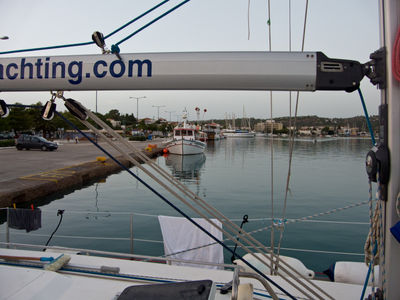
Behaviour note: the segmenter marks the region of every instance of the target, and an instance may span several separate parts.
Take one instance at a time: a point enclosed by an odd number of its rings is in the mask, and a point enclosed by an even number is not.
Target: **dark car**
[[[16,145],[16,149],[21,150],[25,148],[26,150],[35,149],[40,149],[43,151],[49,150],[52,151],[57,149],[58,147],[57,143],[51,142],[42,137],[38,136],[30,135],[21,135],[18,139]]]

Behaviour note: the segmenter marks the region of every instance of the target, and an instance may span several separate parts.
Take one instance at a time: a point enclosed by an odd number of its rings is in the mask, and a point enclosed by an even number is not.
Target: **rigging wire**
[[[115,46],[118,46],[138,33],[164,17],[177,9],[185,4],[191,0],[185,0],[159,16],[137,30],[123,39],[116,43]]]
[[[119,135],[115,133],[112,129],[94,114],[72,99],[65,99],[62,95],[57,97],[59,97],[70,103],[72,101],[79,105],[76,109],[81,110],[80,114],[85,113],[85,115],[81,115],[83,123],[95,132],[104,137],[107,142],[125,156],[130,161],[141,169],[168,191],[175,196],[200,216],[204,218],[213,226],[224,233],[231,240],[237,243],[250,254],[253,254],[249,247],[240,242],[232,236],[232,234],[239,235],[238,226],[232,222],[217,210],[208,204],[203,200],[194,194],[191,200],[208,212],[209,214],[218,219],[234,232],[231,234],[214,224],[207,216],[192,205],[168,186],[162,182],[139,163],[119,147],[113,142],[108,140],[103,134],[88,122],[84,120],[89,116],[100,126],[102,127],[110,134],[134,152],[146,162],[165,179],[173,179],[165,175],[166,171],[155,164],[146,156],[136,149]],[[281,267],[282,271],[291,277],[281,277],[300,292],[308,297],[313,297],[295,283],[291,279],[302,285],[307,290],[316,296],[317,298],[322,299],[317,293],[317,290],[329,298],[333,298],[307,278],[303,277],[298,271],[285,262],[281,262],[285,267]],[[265,253],[270,253],[272,257],[274,254],[261,243],[243,231],[242,239],[246,241],[251,246],[255,246],[265,251]],[[190,190],[186,190],[181,187],[181,183],[175,180],[169,181],[188,197],[190,197]],[[265,264],[269,267],[268,263],[256,257],[262,264]],[[308,285],[299,280],[298,277],[301,277]],[[269,260],[269,258],[264,253],[263,256]],[[252,268],[258,273],[257,269]],[[250,267],[252,265],[245,263]],[[288,272],[289,269],[292,273]],[[314,291],[311,287],[315,288]],[[246,261],[241,258],[244,262]]]
[[[287,224],[292,224],[302,222],[317,222],[320,220],[310,221],[310,220],[314,218],[319,217],[348,209],[357,207],[368,204],[370,202],[368,201],[363,201],[358,203],[352,204],[346,206],[333,209],[329,210],[325,212],[316,213],[316,214],[296,219],[289,219],[287,220]],[[170,255],[173,255],[183,253],[189,251],[195,250],[214,245],[217,243],[215,242],[208,244],[188,249],[177,252]],[[256,229],[252,231],[248,231],[247,234],[253,235],[253,234],[271,229],[272,225]],[[280,248],[286,250],[291,249],[289,248]],[[230,239],[224,239],[224,241],[228,241]],[[363,223],[362,225],[367,225],[367,223]],[[254,218],[250,221],[254,222]],[[335,223],[338,224],[344,224],[342,223]],[[327,222],[331,222],[329,221],[324,221]],[[318,251],[321,252],[323,251]],[[344,253],[346,252],[341,252]],[[363,255],[365,254],[360,254]]]
[[[297,118],[298,110],[299,96],[300,92],[297,90],[296,99],[295,112],[293,128],[291,132],[290,140],[289,145],[289,163],[286,183],[284,203],[282,214],[282,220],[285,220],[286,216],[287,202],[288,194],[290,190],[290,186],[291,170],[293,157],[294,141],[295,134],[296,130]],[[308,11],[308,0],[306,0],[305,9],[303,29],[303,35],[302,39],[301,52],[303,52],[305,43],[306,28]],[[284,226],[280,229],[280,234],[278,243],[277,256],[278,254],[277,269],[279,266],[279,256],[284,230]],[[291,31],[289,26],[289,33],[291,36]],[[289,8],[291,8],[290,1],[289,3]],[[290,97],[290,105],[291,103],[291,95]],[[291,48],[291,43],[289,43],[289,44]],[[291,16],[290,13],[289,11],[289,16]],[[290,109],[291,111],[291,106]]]
[[[86,138],[93,144],[113,160],[117,164],[140,182],[147,188],[161,199],[167,204],[184,217],[195,226],[219,244],[226,250],[233,254],[233,251],[222,241],[217,238],[211,233],[205,229],[188,215],[158,192],[148,184],[135,174],[127,167],[125,166],[117,159],[89,137],[87,134],[80,130],[77,126],[67,119],[61,114],[56,111],[55,113],[66,122]],[[256,268],[240,255],[236,254],[245,264],[257,272],[261,276],[265,279],[283,292],[292,299],[296,299],[295,297],[274,281]]]
[[[270,244],[271,252],[274,253],[274,239],[275,241],[274,232],[274,175],[274,159],[273,136],[273,95],[271,90],[269,94],[270,96],[270,124],[271,128],[270,145],[270,163],[271,177],[270,181],[271,189],[271,221]],[[268,0],[268,37],[269,51],[272,52],[272,39],[271,18],[271,4],[270,0]],[[271,263],[270,274],[273,275],[274,265],[274,261],[272,255],[270,257]]]
[[[212,222],[202,213],[168,187],[163,184],[144,168],[142,168],[149,176],[155,180],[194,211],[202,217],[206,219],[209,223],[228,236],[228,239],[235,242],[249,253],[253,253],[248,246],[246,246],[233,236],[226,231],[218,227]],[[219,212],[209,205],[203,200],[194,194],[192,200],[199,205],[214,217],[218,219],[227,227],[234,231],[237,238],[240,234],[240,228]],[[128,148],[132,146],[119,136],[113,132],[111,128],[99,119],[92,113],[86,109],[86,113],[95,121],[106,130],[114,137],[124,143]],[[258,249],[263,249],[267,254],[269,251],[272,256],[273,254],[264,245],[243,231],[242,239],[251,245],[257,245]],[[144,160],[158,172],[164,176],[163,172],[166,172],[156,164],[152,163],[152,161],[145,156],[143,154]],[[287,278],[283,277],[286,281],[302,293],[310,297],[307,293],[294,283]],[[285,268],[287,268],[301,277],[301,275],[296,270],[286,263],[282,262],[285,267],[280,268],[288,274]],[[321,292],[329,298],[332,298],[320,288],[304,277],[303,278],[313,287]],[[180,182],[172,180],[171,183],[176,184],[178,189],[185,193],[185,195],[190,196],[190,190],[180,189]],[[95,130],[97,129],[85,120],[83,123],[101,136],[104,134]],[[105,140],[109,142],[109,144],[124,154],[115,144],[111,142],[104,136],[103,136]],[[319,298],[318,294],[308,286],[303,284],[304,287]],[[303,283],[298,280],[299,279],[291,274],[291,278],[301,284]],[[137,162],[131,158],[131,160],[135,165],[140,166]],[[257,260],[264,264],[268,264],[257,257]],[[264,255],[269,260],[270,258]],[[138,154],[140,157],[140,151]]]
[[[250,40],[250,4],[251,0],[248,0],[248,12],[247,17],[248,25],[247,23],[248,27],[248,40]]]
[[[158,4],[140,15],[128,22],[122,26],[118,28],[104,37],[104,39],[106,39],[125,28],[131,24],[135,22],[149,13],[160,7],[170,1],[171,0],[164,0]]]
[[[134,152],[157,171],[157,168],[159,168],[158,172],[162,175],[165,170],[161,168],[150,159],[124,140],[94,114],[79,104],[79,108],[74,108],[82,111],[79,112],[86,114],[78,117],[85,117],[85,119],[89,116],[100,126],[104,128],[109,133],[118,140],[119,140]],[[309,291],[320,299],[323,299],[317,294],[316,290],[317,290],[332,300],[333,298],[307,278],[303,277],[298,271],[285,262],[281,262],[286,268],[281,267],[282,270],[294,280],[296,281]],[[235,226],[239,227],[233,223],[226,217],[203,201],[203,209],[204,209],[213,216],[220,219],[224,219],[223,223],[234,231]],[[247,232],[242,231],[243,236],[242,237],[249,245],[255,249],[261,249],[273,256],[274,254],[261,243],[257,240],[250,236]],[[81,122],[100,135],[112,146],[123,154],[127,154],[123,150],[118,147],[112,142],[107,139],[104,135],[88,122],[83,120]],[[79,130],[74,124],[72,124],[62,116],[59,116],[64,120],[88,139],[88,140],[118,163],[111,155],[84,133]],[[227,240],[234,241],[249,253],[253,253],[248,246],[243,245],[240,241],[224,230],[219,228],[216,228],[220,230],[229,237]],[[177,197],[202,217],[207,219],[207,217],[174,192],[167,188],[171,193]],[[295,282],[291,281],[285,276],[282,278],[287,281],[292,286],[305,295],[311,297],[308,293],[297,286]],[[126,155],[130,158],[129,160],[137,166],[142,166],[129,155]],[[303,278],[311,286],[316,289],[314,290],[302,282],[298,277]],[[202,199],[195,195],[193,200],[198,200],[197,204],[201,205]],[[265,264],[270,267],[266,261],[262,261],[259,257],[255,257],[263,264]],[[252,266],[240,256],[237,256],[250,267]],[[172,181],[172,183],[178,184],[178,189],[182,191],[179,186],[180,182]],[[56,96],[65,100],[62,94]],[[8,105],[11,106],[21,107],[24,105]],[[119,164],[123,169],[127,170],[120,162]],[[241,234],[237,232],[235,233],[238,237]],[[258,274],[260,272],[252,267]],[[215,226],[209,219],[208,221],[214,226]],[[271,258],[264,255],[268,260]],[[291,271],[295,274],[287,273]],[[141,169],[145,171],[147,169],[143,168]],[[74,99],[73,102],[78,103]],[[154,179],[156,177],[150,176]],[[133,173],[132,175],[137,178]],[[152,174],[148,173],[146,174],[150,175]]]
[[[358,88],[358,92],[360,97],[363,108],[363,109],[365,116],[368,128],[371,138],[373,146],[377,145],[376,144],[372,127],[369,117],[368,113],[364,99],[363,95],[360,88]]]
[[[15,50],[5,51],[0,52],[0,56],[2,54],[8,54],[26,52],[38,51],[55,49],[73,47],[85,46],[90,45],[96,43],[93,41],[88,41],[90,42],[85,42],[68,44],[51,46],[32,48]],[[105,40],[121,30],[125,28],[131,24],[137,21],[143,17],[161,6],[170,1],[171,0],[164,0],[150,9],[123,25],[104,37]]]

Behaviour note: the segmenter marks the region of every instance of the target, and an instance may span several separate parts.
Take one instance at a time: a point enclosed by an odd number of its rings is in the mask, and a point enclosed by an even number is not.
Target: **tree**
[[[325,134],[329,134],[329,130],[330,131],[328,126],[325,126],[321,131],[321,133],[327,135]]]
[[[9,126],[8,131],[14,130],[15,132],[28,131],[32,130],[33,128],[33,121],[32,117],[29,113],[28,109],[20,107],[14,107],[10,109],[10,113],[8,117],[8,122]],[[21,105],[18,103],[16,103],[16,105]]]
[[[112,119],[116,121],[122,121],[121,118],[121,116],[118,110],[117,109],[113,109],[109,111],[109,112],[105,114],[105,118],[108,119]]]

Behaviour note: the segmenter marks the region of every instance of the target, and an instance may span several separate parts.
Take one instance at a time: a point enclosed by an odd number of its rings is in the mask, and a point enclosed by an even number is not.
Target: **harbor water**
[[[201,197],[239,225],[244,215],[248,215],[248,221],[243,228],[268,247],[271,243],[270,218],[280,219],[284,222],[281,254],[298,258],[309,268],[320,273],[336,261],[363,261],[363,249],[369,226],[369,209],[367,204],[356,205],[369,199],[369,187],[364,165],[365,156],[371,146],[371,141],[367,139],[337,138],[311,139],[296,139],[294,148],[289,189],[286,206],[286,222],[282,219],[289,162],[289,140],[276,138],[257,137],[250,139],[228,139],[208,143],[205,154],[185,157],[170,155],[157,157],[156,162]],[[49,244],[71,247],[152,255],[164,255],[162,237],[157,215],[179,216],[176,212],[131,175],[124,171],[67,194],[44,199],[40,205],[42,212],[42,228],[32,232],[10,230],[10,242],[45,244],[59,222],[58,209],[65,210],[61,224]],[[165,192],[141,171],[134,167],[132,172],[190,215],[194,216],[169,194]],[[4,241],[5,224],[1,224],[0,240]],[[274,246],[277,247],[280,233],[276,228]],[[225,261],[230,262],[231,254],[224,250]],[[337,208],[355,206],[345,209]],[[226,242],[232,247],[232,242]]]

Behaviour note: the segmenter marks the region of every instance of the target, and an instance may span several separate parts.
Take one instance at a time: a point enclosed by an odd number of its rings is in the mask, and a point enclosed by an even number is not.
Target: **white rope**
[[[379,257],[380,237],[380,233],[381,229],[380,224],[380,218],[379,200],[378,198],[373,212],[372,205],[372,188],[370,183],[370,199],[369,203],[370,211],[370,228],[364,247],[365,259],[365,263],[368,265],[372,260],[374,265],[379,264]],[[375,244],[377,245],[376,254],[373,254],[374,250]]]

